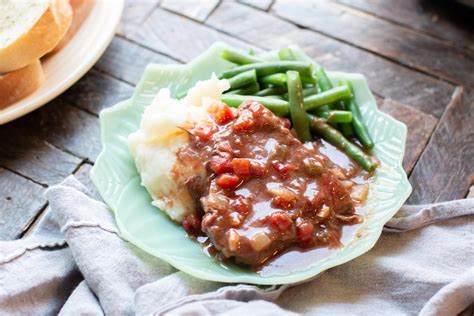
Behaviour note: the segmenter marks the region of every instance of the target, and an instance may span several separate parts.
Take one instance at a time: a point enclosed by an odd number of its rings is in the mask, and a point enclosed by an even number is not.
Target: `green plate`
[[[166,215],[151,204],[151,198],[145,188],[140,185],[140,178],[128,149],[127,136],[138,128],[145,106],[149,105],[160,88],[168,87],[174,95],[193,86],[196,81],[208,79],[213,71],[217,73],[233,65],[220,58],[220,52],[228,45],[216,43],[200,56],[187,65],[149,65],[132,98],[102,111],[100,115],[101,133],[103,149],[91,171],[91,178],[104,200],[109,205],[113,212],[122,237],[147,252],[166,261],[175,267],[198,278],[215,281],[233,283],[246,283],[266,285],[296,283],[316,276],[323,271],[351,260],[363,254],[373,247],[381,234],[384,224],[394,215],[411,193],[411,188],[401,164],[403,157],[407,130],[404,124],[379,111],[363,75],[331,72],[327,74],[335,82],[342,78],[351,81],[354,86],[356,99],[360,105],[366,123],[375,141],[374,151],[381,164],[371,182],[364,221],[357,229],[357,238],[355,232],[342,248],[327,252],[323,257],[317,254],[313,257],[309,254],[302,260],[296,260],[297,264],[284,265],[277,271],[269,273],[258,273],[230,264],[224,264],[204,254],[199,244],[189,239],[183,229],[169,219]],[[292,48],[300,60],[310,60],[298,47]],[[261,55],[267,59],[276,59],[275,51]]]

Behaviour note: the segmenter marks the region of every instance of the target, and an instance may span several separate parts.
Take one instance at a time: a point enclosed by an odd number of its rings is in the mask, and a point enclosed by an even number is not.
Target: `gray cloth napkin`
[[[21,240],[0,242],[0,315],[46,315],[50,314],[71,315],[245,315],[292,315],[296,313],[319,315],[372,315],[376,314],[405,315],[455,315],[466,309],[474,300],[474,229],[472,222],[474,211],[474,198],[430,205],[406,206],[390,221],[376,246],[366,254],[346,264],[326,271],[312,281],[293,286],[258,287],[249,285],[228,285],[196,279],[147,254],[120,238],[111,213],[104,204],[88,196],[86,190],[75,178],[71,177],[46,192],[51,207],[31,235]]]

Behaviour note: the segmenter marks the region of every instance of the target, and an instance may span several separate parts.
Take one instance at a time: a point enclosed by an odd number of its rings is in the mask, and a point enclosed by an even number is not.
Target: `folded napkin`
[[[466,309],[474,300],[474,227],[472,223],[474,212],[474,198],[430,205],[406,206],[386,225],[386,230],[372,250],[353,261],[326,271],[311,281],[299,285],[262,287],[247,285],[231,285],[199,280],[175,269],[166,263],[138,249],[120,237],[112,215],[106,205],[90,197],[88,192],[73,176],[51,189],[46,192],[50,207],[32,234],[21,240],[0,242],[0,314],[37,315],[59,314],[64,315],[133,315],[244,315],[292,315],[296,314],[365,315],[381,314],[398,315],[456,315]]]

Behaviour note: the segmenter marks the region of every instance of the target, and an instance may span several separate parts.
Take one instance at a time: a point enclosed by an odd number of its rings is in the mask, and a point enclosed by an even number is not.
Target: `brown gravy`
[[[257,102],[245,102],[236,111],[223,104],[216,105],[213,111],[214,122],[202,122],[189,131],[190,145],[178,152],[178,162],[189,164],[201,163],[207,170],[208,178],[190,178],[186,185],[195,197],[197,208],[196,212],[185,219],[183,226],[190,236],[208,235],[208,239],[197,237],[206,253],[225,260],[231,259],[259,270],[263,273],[272,273],[280,266],[295,260],[295,256],[306,258],[320,257],[339,247],[353,236],[358,225],[362,220],[363,190],[359,189],[358,197],[351,196],[353,187],[366,182],[369,176],[341,151],[323,140],[316,138],[312,146],[304,145],[294,137],[289,128],[289,122],[276,116]]]

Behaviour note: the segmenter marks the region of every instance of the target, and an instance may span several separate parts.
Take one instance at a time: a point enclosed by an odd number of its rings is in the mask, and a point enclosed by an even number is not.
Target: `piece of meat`
[[[223,124],[205,128],[212,133],[205,138],[190,135],[190,148],[179,153],[181,161],[186,161],[186,152],[200,153],[200,160],[208,169],[208,178],[206,183],[200,182],[203,187],[198,188],[204,213],[201,226],[203,232],[207,234],[215,247],[227,257],[232,257],[240,262],[256,267],[290,247],[299,247],[303,250],[314,247],[336,247],[340,245],[341,225],[356,223],[361,220],[355,213],[349,193],[335,176],[326,169],[324,157],[312,148],[308,148],[295,138],[284,121],[256,102],[247,102],[242,104],[232,118],[226,119]],[[204,127],[196,126],[195,131],[202,131]],[[218,113],[222,113],[222,104]]]

